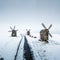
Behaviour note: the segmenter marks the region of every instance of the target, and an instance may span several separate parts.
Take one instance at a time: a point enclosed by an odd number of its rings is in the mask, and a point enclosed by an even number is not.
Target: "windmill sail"
[[[52,26],[52,24],[51,24],[48,29],[49,30]]]
[[[43,23],[42,22],[42,26],[46,29],[47,29]]]

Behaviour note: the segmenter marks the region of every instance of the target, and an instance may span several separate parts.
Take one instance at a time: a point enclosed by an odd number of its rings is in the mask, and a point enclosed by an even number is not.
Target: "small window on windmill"
[[[12,37],[16,37],[17,35],[17,31],[19,30],[15,30],[15,25],[13,29],[10,25],[10,27],[11,31],[8,32],[12,32],[11,35]]]

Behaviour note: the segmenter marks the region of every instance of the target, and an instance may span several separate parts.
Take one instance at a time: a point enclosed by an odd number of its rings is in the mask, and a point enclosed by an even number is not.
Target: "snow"
[[[24,47],[23,49],[24,45],[24,38],[23,36],[22,43],[21,42],[20,47],[18,53],[17,60],[23,60],[23,53]]]
[[[14,57],[16,53],[19,42],[21,40],[21,36],[17,37],[13,37],[5,36],[3,39],[1,36],[0,41],[0,54],[4,59],[5,60],[14,60]],[[21,48],[22,48],[22,47],[21,46]]]
[[[59,40],[60,40],[60,37],[59,37],[60,35],[57,34],[55,35],[54,33],[53,36],[52,40],[49,40],[49,43],[45,43],[45,42],[39,41],[39,39],[38,38],[31,38],[32,37],[26,36],[28,40],[29,45],[31,46],[31,51],[33,51],[34,58],[35,60],[60,60],[60,41]],[[51,38],[50,38],[51,39]],[[55,39],[54,38],[55,38]],[[54,39],[54,40],[53,40]]]
[[[39,33],[33,33],[30,35],[35,36],[38,38],[33,38],[26,35],[23,35],[22,44],[21,42],[20,47],[18,53],[17,60],[23,60],[23,53],[24,49],[23,51],[24,47],[23,49],[24,45],[24,36],[26,36],[29,44],[31,48],[31,50],[33,54],[34,59],[37,60],[60,60],[60,34],[52,34],[53,37],[51,39],[49,36],[49,43],[46,43],[38,40],[40,39]],[[5,60],[14,60],[15,55],[17,50],[18,45],[21,40],[21,35],[16,36],[18,37],[12,37],[8,35],[10,35],[6,30],[6,33],[4,30],[4,32],[0,34],[0,54],[4,59]],[[5,34],[3,33],[5,32]]]

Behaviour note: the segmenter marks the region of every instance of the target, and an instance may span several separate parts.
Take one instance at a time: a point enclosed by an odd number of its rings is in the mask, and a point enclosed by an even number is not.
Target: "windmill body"
[[[27,34],[28,35],[30,35],[30,28],[28,31],[26,28]]]
[[[13,37],[17,36],[17,31],[16,30],[12,30],[12,32],[11,36]]]
[[[48,42],[49,38],[49,34],[50,36],[51,38],[52,36],[49,31],[49,30],[52,26],[51,24],[48,29],[46,28],[44,24],[41,25],[46,29],[41,30],[40,33],[40,39],[43,41]]]
[[[12,37],[16,37],[17,35],[17,31],[19,30],[15,30],[15,26],[14,26],[13,30],[11,26],[10,29],[12,30],[8,32],[12,32],[11,35]]]
[[[30,35],[30,31],[27,31],[27,35]]]
[[[46,28],[45,30],[41,30],[40,33],[40,37],[42,41],[46,41],[47,43],[48,39],[48,32],[49,32]]]

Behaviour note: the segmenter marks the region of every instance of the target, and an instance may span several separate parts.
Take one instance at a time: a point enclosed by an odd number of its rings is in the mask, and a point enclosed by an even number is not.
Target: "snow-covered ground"
[[[26,35],[25,35],[31,48],[31,50],[33,53],[34,59],[37,60],[60,60],[60,34],[52,34],[53,37],[49,39],[49,43],[47,43],[39,41],[40,37],[39,38],[39,33],[35,33],[37,34],[32,34],[30,35],[37,36],[37,38],[32,38]],[[17,50],[18,45],[21,39],[21,35],[20,35],[17,37],[10,37],[8,33],[5,35],[6,34],[2,35],[0,33],[0,54],[4,59],[5,60],[14,60],[15,55]],[[17,60],[23,60],[23,55],[24,51],[23,53],[24,49],[23,51],[24,47],[24,34],[23,36],[22,43],[21,43],[18,53]]]
[[[7,36],[2,37],[4,36],[0,37],[0,54],[4,59],[5,60],[14,60],[16,53],[18,45],[21,39],[21,36],[16,37],[12,37],[5,35]],[[23,44],[23,40],[22,40],[22,44],[20,45],[22,47],[19,49],[20,51],[17,58],[18,60],[20,54],[21,59],[22,60],[23,55],[22,51],[23,53],[23,48],[22,50],[23,46],[24,45],[21,45]],[[20,53],[20,52],[21,52],[22,53]]]
[[[59,58],[60,54],[60,40],[59,42],[60,38],[60,35],[56,34],[53,34],[53,38],[50,38],[49,43],[46,43],[41,41],[40,42],[38,38],[32,38],[28,36],[26,36],[29,44],[31,47],[32,52],[33,50],[34,59],[37,60],[60,60],[60,56]]]

